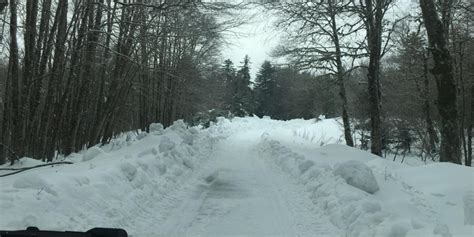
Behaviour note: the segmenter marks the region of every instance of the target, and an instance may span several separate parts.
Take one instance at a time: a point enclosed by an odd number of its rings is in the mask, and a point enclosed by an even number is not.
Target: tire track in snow
[[[189,191],[188,198],[184,198],[183,203],[169,219],[158,228],[164,236],[334,236],[338,233],[326,217],[313,211],[314,206],[305,193],[301,190],[285,176],[280,174],[274,169],[269,169],[253,148],[260,136],[254,131],[249,133],[236,134],[220,144],[209,164],[208,173],[214,174],[206,185],[205,176]]]

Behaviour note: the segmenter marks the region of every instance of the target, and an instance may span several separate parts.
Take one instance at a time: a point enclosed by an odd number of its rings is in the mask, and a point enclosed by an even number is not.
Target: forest
[[[180,118],[190,125],[208,126],[219,117],[269,116],[282,121],[297,118],[340,117],[345,144],[370,151],[379,156],[412,154],[421,158],[471,166],[474,111],[474,20],[472,0],[419,0],[419,9],[412,9],[408,14],[394,14],[401,0],[315,1],[271,1],[245,2],[170,0],[148,1],[79,0],[75,1],[48,0],[0,0],[0,165],[24,157],[48,161],[100,144],[107,144],[110,140],[126,131],[148,131],[150,123],[160,123],[167,127]],[[223,34],[245,23],[239,16],[239,10],[256,6],[264,9],[262,14],[273,14],[278,18],[273,27],[284,32],[280,44],[262,65],[254,65],[248,56],[238,63],[222,57],[222,51],[228,43]],[[252,79],[250,67],[258,67],[258,75]],[[276,63],[275,58],[284,58],[287,63]]]

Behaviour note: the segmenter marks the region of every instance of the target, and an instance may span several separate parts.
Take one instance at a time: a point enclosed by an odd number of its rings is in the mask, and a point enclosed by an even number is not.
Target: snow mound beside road
[[[373,194],[380,189],[371,169],[365,164],[359,161],[351,160],[353,161],[347,161],[337,165],[334,171],[334,174],[340,176],[350,185],[360,189],[368,193]]]
[[[188,128],[181,120],[174,125],[164,130],[160,124],[150,125],[150,135],[144,132],[137,136],[130,132],[103,147],[95,146],[79,154],[73,154],[65,159],[75,162],[73,164],[33,169],[0,179],[0,229],[5,230],[24,229],[29,226],[35,226],[41,229],[82,231],[98,226],[126,228],[130,235],[150,228],[147,223],[160,223],[176,204],[176,194],[184,185],[200,176],[197,168],[206,163],[213,146],[220,138],[216,137],[207,130]],[[44,163],[24,157],[15,167],[25,167]],[[147,210],[161,210],[153,214]],[[1,175],[9,171],[0,171]]]
[[[470,192],[464,195],[465,191],[474,191],[474,169],[452,164],[436,164],[414,167],[392,162],[362,151],[342,145],[331,144],[319,148],[301,149],[297,146],[292,147],[287,138],[278,136],[266,130],[257,148],[260,154],[268,163],[285,172],[308,192],[316,207],[315,212],[323,212],[330,217],[332,223],[345,232],[344,236],[391,236],[395,237],[422,236],[471,236],[474,231],[474,225],[469,224],[472,216],[472,206]],[[282,139],[283,143],[276,140]]]
[[[310,193],[314,205],[328,216],[333,224],[342,230],[345,230],[347,236],[372,236],[374,227],[385,221],[389,214],[382,210],[382,205],[367,192],[347,184],[345,179],[340,176],[335,174],[335,170],[329,165],[319,163],[315,160],[309,160],[302,155],[296,153],[289,148],[274,140],[264,139],[256,146],[261,155],[270,163],[274,163],[280,168],[305,187],[306,191]],[[339,169],[338,172],[349,173],[356,167],[360,167],[360,163],[355,166],[349,163],[340,167],[345,169]],[[341,144],[339,148],[345,148]],[[357,178],[361,179],[360,174]]]

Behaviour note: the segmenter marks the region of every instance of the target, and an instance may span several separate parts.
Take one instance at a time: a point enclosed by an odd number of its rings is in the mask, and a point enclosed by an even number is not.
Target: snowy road
[[[208,129],[188,128],[181,120],[166,129],[156,129],[147,134],[128,133],[114,140],[111,144],[93,147],[80,154],[73,154],[65,158],[75,164],[34,169],[0,179],[0,230],[20,230],[32,225],[45,230],[62,230],[82,231],[99,226],[125,229],[132,237],[237,236],[379,236],[402,237],[429,236],[474,236],[474,182],[459,182],[459,180],[473,180],[473,168],[444,163],[424,164],[413,166],[374,156],[366,152],[338,144],[342,135],[338,120],[330,119],[320,121],[308,120],[279,121],[255,118],[235,118],[231,121],[223,119]],[[357,169],[364,167],[372,171],[374,175],[361,175],[359,180],[373,188],[377,182],[379,190],[374,193],[364,191],[368,186],[350,185],[338,171],[341,164],[355,164],[349,161],[357,161]],[[24,158],[13,167],[28,167],[44,163],[30,158]],[[3,168],[12,168],[6,164]]]
[[[185,202],[176,211],[159,229],[165,230],[164,236],[330,236],[336,233],[330,222],[323,216],[317,216],[310,199],[281,173],[265,164],[263,159],[258,157],[253,148],[260,136],[256,135],[243,134],[233,136],[219,145],[212,163],[212,167],[207,168],[209,175],[199,184],[189,190],[188,197],[184,197]],[[256,138],[249,141],[249,137]]]

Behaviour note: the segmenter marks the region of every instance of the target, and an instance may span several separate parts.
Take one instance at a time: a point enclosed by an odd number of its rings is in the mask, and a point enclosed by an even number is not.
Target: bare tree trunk
[[[375,1],[375,7],[372,0],[365,0],[365,9],[367,37],[369,52],[368,81],[368,88],[370,108],[371,126],[371,152],[376,155],[382,156],[382,150],[383,146],[382,142],[381,111],[380,65],[380,63],[382,52],[382,32],[383,28],[382,24],[384,12],[384,7],[385,1],[379,0]]]
[[[434,67],[432,73],[436,79],[438,91],[438,108],[441,119],[441,135],[440,162],[449,162],[461,164],[461,157],[460,146],[461,144],[459,132],[457,104],[456,102],[457,94],[453,70],[452,58],[448,49],[445,36],[446,30],[438,16],[437,10],[433,0],[420,0],[420,4],[424,22],[428,35],[430,50],[434,59]]]
[[[429,87],[429,81],[428,72],[429,74],[428,65],[428,60],[425,53],[424,55],[423,53],[423,71],[424,69],[423,76],[423,82],[424,86],[423,93],[424,98],[423,99],[423,111],[425,116],[425,120],[429,137],[430,153],[434,152],[436,148],[436,145],[439,141],[438,137],[434,128],[434,124],[431,115],[431,107],[429,99],[430,98]]]
[[[465,163],[466,166],[472,166],[472,145],[473,147],[472,139],[473,135],[474,113],[474,85],[471,85],[470,91],[471,89],[470,98],[471,96],[470,108],[469,125],[468,123],[467,132],[468,133],[467,140],[468,138],[467,145],[468,149],[467,156]]]
[[[64,74],[65,58],[65,49],[67,26],[67,19],[68,1],[60,1],[57,9],[56,16],[58,20],[57,34],[54,53],[54,57],[50,81],[48,87],[47,92],[46,105],[43,114],[44,127],[42,136],[40,140],[43,142],[43,157],[47,157],[50,161],[55,150],[57,147],[58,131],[61,118],[60,117],[59,103],[60,103],[59,96],[60,92],[59,88],[60,80]]]
[[[341,50],[336,20],[336,14],[332,1],[328,1],[331,18],[332,37],[336,52],[335,59],[337,67],[337,78],[339,86],[339,95],[341,99],[342,105],[342,115],[344,131],[344,135],[347,145],[353,147],[354,143],[352,136],[350,122],[348,112],[348,105],[344,77],[344,71],[342,63],[341,54]]]
[[[31,113],[29,104],[31,95],[32,87],[32,82],[33,84],[35,79],[34,76],[37,65],[36,52],[35,48],[37,35],[36,26],[38,11],[38,0],[32,0],[26,2],[26,17],[24,38],[23,77],[23,83],[22,106],[22,112],[24,116],[23,118],[21,131],[17,131],[17,136],[21,136],[22,138],[25,155],[29,153],[31,144],[29,144],[29,139],[28,141],[26,132],[30,130],[31,123]]]
[[[10,118],[12,122],[12,132],[7,135],[12,135],[11,140],[12,144],[12,149],[18,153],[19,157],[23,155],[21,144],[21,136],[17,136],[16,133],[21,131],[22,114],[21,99],[21,86],[19,74],[19,55],[18,51],[17,30],[17,1],[11,0],[10,3],[10,52],[9,63],[8,78],[10,79],[12,87],[11,100],[11,113]],[[13,164],[15,159],[16,158],[12,157],[10,162]]]

